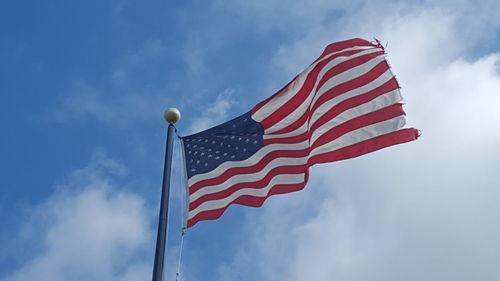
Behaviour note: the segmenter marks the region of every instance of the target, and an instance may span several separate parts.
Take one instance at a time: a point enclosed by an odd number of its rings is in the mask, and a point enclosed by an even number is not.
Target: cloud
[[[219,94],[218,93],[216,100],[210,104],[203,110],[198,118],[191,122],[188,132],[195,133],[209,128],[227,120],[226,119],[228,118],[227,114],[234,102],[232,96],[235,90],[231,88],[228,88]]]
[[[88,118],[95,120],[100,123],[113,126],[119,126],[130,125],[131,122],[142,122],[151,120],[160,116],[164,109],[162,105],[167,104],[167,97],[158,94],[150,93],[147,96],[139,93],[130,93],[117,96],[110,94],[104,94],[103,90],[95,87],[84,80],[80,79],[74,82],[71,89],[62,98],[59,104],[45,113],[44,119],[50,122],[65,123]],[[115,77],[113,79],[123,79]]]
[[[101,155],[97,157],[86,167],[73,173],[62,183],[56,187],[56,192],[45,202],[32,209],[32,218],[25,223],[23,234],[24,244],[29,245],[31,241],[37,241],[39,250],[28,252],[24,263],[4,280],[12,281],[23,280],[48,280],[52,281],[65,280],[119,280],[126,281],[150,279],[151,269],[149,257],[144,260],[142,253],[152,244],[149,226],[149,216],[142,199],[136,195],[118,188],[111,180],[115,175],[123,174],[125,170],[121,165]]]
[[[388,43],[389,60],[403,87],[409,123],[423,130],[423,136],[418,141],[384,150],[352,160],[314,167],[308,187],[303,191],[271,198],[256,216],[246,216],[243,227],[245,238],[231,257],[217,268],[214,279],[221,280],[410,280],[500,280],[495,262],[500,259],[500,222],[498,218],[500,195],[497,186],[500,179],[496,167],[500,167],[500,139],[499,54],[481,47],[489,44],[485,39],[494,37],[500,22],[494,11],[498,11],[498,0],[471,5],[469,1],[423,1],[410,4],[398,1],[337,3],[330,1],[291,1],[288,5],[266,1],[217,1],[219,9],[237,14],[241,20],[251,22],[263,32],[286,31],[290,34],[271,59],[274,75],[263,74],[259,82],[272,84],[276,75],[286,75],[291,78],[321,53],[322,49],[328,42],[354,37],[377,38]],[[44,250],[11,276],[11,280],[27,279],[36,274],[64,279],[68,268],[74,269],[77,263],[63,255],[66,245],[48,235],[70,224],[70,218],[53,210],[67,208],[69,213],[85,222],[89,220],[81,211],[84,201],[96,202],[103,215],[102,219],[119,217],[120,212],[133,212],[123,202],[136,198],[133,194],[116,191],[106,175],[91,172],[104,170],[100,168],[89,168],[89,172],[81,171],[82,178],[95,179],[79,185],[77,194],[71,195],[62,193],[50,201],[49,206],[37,210],[52,221],[42,232]],[[114,99],[103,95],[103,89],[98,89],[85,82],[77,82],[73,93],[65,97],[53,117],[61,121],[89,116],[107,124],[117,122],[139,107],[132,120],[150,119],[160,99],[131,95]],[[98,243],[110,243],[103,250],[106,258],[120,256],[112,261],[96,258],[103,263],[91,271],[92,259],[83,257],[83,266],[74,270],[86,280],[135,280],[149,278],[150,268],[141,261],[135,261],[131,253],[140,249],[144,243],[144,236],[114,232],[90,237]],[[234,104],[232,89],[226,89],[191,124],[189,131],[194,133],[227,120],[229,111]],[[183,57],[191,74],[200,78],[207,70],[205,53],[194,32]],[[117,83],[124,80],[120,70],[112,75]],[[79,239],[78,233],[68,232]],[[65,186],[73,186],[75,179]],[[74,251],[82,249],[70,245]],[[188,262],[187,267],[197,266]]]
[[[272,60],[276,69],[295,74],[321,52],[320,45],[333,33],[337,40],[355,36],[376,37],[388,43],[389,60],[403,88],[409,123],[423,130],[423,136],[415,142],[390,148],[352,160],[313,167],[309,186],[303,191],[276,197],[266,204],[258,215],[246,218],[244,226],[248,238],[228,263],[219,266],[219,280],[237,280],[241,274],[260,280],[496,280],[500,277],[496,264],[500,257],[500,220],[497,215],[500,211],[500,192],[497,187],[500,179],[497,169],[500,165],[500,129],[500,74],[498,70],[500,54],[495,52],[477,53],[477,47],[484,44],[483,40],[497,28],[499,20],[492,17],[489,10],[498,4],[489,1],[483,5],[462,1],[446,7],[446,2],[424,1],[424,4],[382,3],[380,8],[367,4],[356,10],[346,9],[339,21],[318,21],[314,28],[307,26],[298,32],[303,36],[282,46]],[[255,9],[240,11],[250,17],[259,18],[266,15],[266,8],[252,4]],[[486,12],[479,24],[466,14],[469,9]],[[279,21],[294,21],[299,16],[292,14]],[[268,29],[280,29],[282,24],[269,23]],[[395,6],[385,11],[389,4]]]
[[[169,98],[165,90],[164,79],[155,79],[159,76],[166,76],[168,67],[165,61],[169,53],[169,47],[164,41],[151,38],[138,47],[124,51],[123,54],[117,55],[109,66],[110,70],[101,72],[101,81],[92,80],[84,76],[79,76],[68,82],[69,86],[60,95],[59,101],[44,113],[44,119],[49,122],[66,123],[77,120],[90,119],[106,125],[117,126],[123,126],[131,123],[149,121],[161,118],[161,114],[165,110],[164,106],[168,104]]]
[[[119,87],[128,86],[130,81],[134,81],[134,76],[138,76],[142,72],[147,72],[147,70],[154,68],[158,64],[162,64],[169,53],[170,52],[169,47],[166,42],[158,39],[149,39],[136,49],[128,50],[122,55],[117,57],[114,62],[111,73],[111,79],[115,85]]]
[[[280,1],[250,1],[238,0],[234,1],[218,0],[215,5],[220,9],[232,12],[238,15],[242,19],[250,21],[258,28],[264,31],[274,30],[287,31],[294,30],[294,35],[303,31],[325,23],[330,19],[336,17],[340,12],[349,11],[359,6],[364,1],[336,1],[322,0],[300,1],[288,1],[284,3]]]

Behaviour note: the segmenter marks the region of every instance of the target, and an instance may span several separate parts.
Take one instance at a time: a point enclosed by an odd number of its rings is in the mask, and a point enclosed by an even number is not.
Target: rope
[[[180,272],[181,268],[181,263],[183,248],[184,237],[185,233],[184,229],[182,229],[181,232],[181,239],[179,252],[178,263],[178,267],[177,269],[175,281],[179,281]]]
[[[180,199],[181,203],[179,204],[180,208],[180,223],[181,237],[179,251],[178,260],[178,264],[176,274],[175,281],[179,281],[181,269],[181,265],[183,248],[185,231],[184,225],[184,221],[185,201]],[[182,148],[180,136],[179,136],[176,131],[176,134],[178,138],[178,154],[177,154],[179,159],[178,163],[180,163],[181,169],[181,171],[177,173],[179,174],[178,178],[180,185],[180,186],[184,186],[182,168],[183,170],[183,164],[182,166],[183,161],[181,152]]]

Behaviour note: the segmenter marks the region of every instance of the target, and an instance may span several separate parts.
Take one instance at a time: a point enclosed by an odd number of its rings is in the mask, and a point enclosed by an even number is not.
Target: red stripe
[[[328,55],[332,53],[341,51],[348,48],[359,47],[369,47],[384,48],[378,44],[374,44],[368,41],[358,38],[354,38],[356,39],[352,39],[333,43],[327,46],[323,52],[311,65]],[[252,113],[255,113],[257,111],[271,100],[279,95],[295,80],[297,76],[286,85],[278,91],[275,94],[259,103],[252,109]]]
[[[334,87],[324,93],[315,103],[312,108],[310,107],[301,117],[285,128],[278,131],[272,134],[277,134],[290,132],[298,128],[306,122],[310,117],[310,112],[314,112],[320,105],[333,98],[353,89],[358,88],[371,82],[387,71],[390,67],[383,61],[373,68],[373,69],[359,77],[349,81],[345,82]]]
[[[327,81],[334,76],[346,71],[352,68],[360,65],[365,63],[374,58],[384,53],[382,52],[375,52],[358,57],[342,62],[328,70],[322,78],[319,83],[316,89],[320,89],[323,84]],[[287,110],[280,109],[276,111],[264,120],[261,123],[265,129],[275,124],[291,113],[301,104],[292,104],[290,105],[285,105],[281,108],[287,108]],[[306,121],[310,111],[309,107],[300,118],[288,126],[277,131],[272,133],[276,134],[280,134],[290,132],[296,129],[302,125]],[[267,119],[271,119],[267,123],[265,123]],[[311,94],[317,94],[315,93],[309,93],[306,97]]]
[[[270,101],[275,98],[282,95],[283,93],[290,85],[292,83],[297,79],[298,75],[297,75],[289,82],[283,87],[270,97],[260,102],[251,109],[253,115],[256,112]]]
[[[320,106],[327,101],[332,99],[337,96],[370,83],[383,74],[390,68],[385,60],[378,64],[372,69],[366,73],[358,77],[344,83],[338,85],[332,88],[327,91],[320,97],[316,101],[312,106],[311,111],[313,112]]]
[[[309,164],[316,164],[337,161],[356,157],[390,146],[412,141],[417,139],[419,135],[418,130],[413,128],[406,128],[367,140],[355,144],[333,151],[314,156],[309,159]]]
[[[297,129],[301,126],[308,120],[310,115],[309,112],[310,112],[309,107],[305,113],[304,111],[304,114],[291,124],[290,125],[275,132],[271,133],[272,134],[282,134],[286,133],[291,132]]]
[[[355,107],[371,101],[376,98],[382,95],[397,89],[399,88],[399,84],[397,82],[395,76],[388,81],[382,85],[372,90],[365,93],[345,100],[339,103],[333,107],[324,114],[311,126],[310,131],[312,132],[330,120],[337,116],[341,114],[345,111]]]
[[[357,53],[364,51],[365,50],[350,50],[352,51],[347,51],[336,54],[332,56],[317,64],[308,74],[301,88],[291,99],[289,102],[292,100],[301,98],[301,95],[306,94],[305,98],[309,92],[307,87],[312,88],[316,81],[318,75],[322,68],[331,61],[337,58],[342,57],[346,57],[351,56]],[[292,79],[286,86],[281,89],[276,93],[267,99],[263,101],[258,104],[251,110],[253,114],[266,104],[272,100],[284,94],[288,87],[293,84],[300,74]],[[312,82],[312,86],[310,85]]]
[[[316,61],[329,54],[335,52],[348,48],[365,46],[370,47],[379,47],[379,46],[363,39],[357,38],[353,38],[355,39],[346,40],[333,43],[329,44],[321,55]]]
[[[194,226],[198,222],[204,220],[213,220],[219,218],[230,205],[234,204],[238,204],[253,207],[261,207],[267,198],[273,195],[293,192],[301,190],[305,187],[306,182],[292,185],[276,185],[272,187],[266,197],[257,197],[246,195],[241,196],[229,203],[226,207],[219,209],[212,210],[201,212],[192,218],[187,222],[187,227]]]
[[[301,150],[278,150],[272,151],[261,159],[259,162],[252,166],[238,167],[229,168],[220,175],[216,177],[203,180],[199,181],[195,183],[189,187],[189,194],[192,194],[202,188],[208,186],[210,186],[222,183],[233,176],[239,174],[249,174],[257,172],[263,169],[268,163],[277,158],[286,157],[294,158],[295,157],[302,157],[307,156],[309,152],[308,148]]]
[[[366,63],[371,60],[384,54],[383,50],[378,52],[370,53],[369,53],[341,63],[333,67],[325,73],[324,77],[319,81],[317,89],[320,89],[328,80],[337,75],[350,69]]]
[[[313,143],[310,146],[311,150],[322,145],[332,141],[337,138],[341,136],[354,130],[358,129],[377,123],[397,117],[405,114],[402,108],[402,104],[398,103],[381,109],[352,119],[339,125],[332,128],[326,132]]]
[[[313,132],[322,125],[347,110],[360,105],[368,102],[382,95],[399,88],[399,85],[394,77],[379,87],[372,90],[363,94],[350,98],[343,101],[333,107],[318,119],[311,127],[308,131],[296,136],[290,137],[277,138],[269,139],[264,139],[264,144],[267,145],[275,143],[295,143],[303,141],[309,138],[312,132]],[[304,116],[307,121],[311,115],[304,114],[301,118],[301,120]],[[303,124],[298,124],[298,128]]]
[[[264,145],[267,145],[277,143],[287,144],[294,143],[298,143],[306,140],[310,137],[310,133],[311,132],[307,131],[302,133],[301,134],[290,137],[276,138],[268,139],[264,139],[263,141]]]
[[[246,188],[258,189],[263,188],[269,184],[269,183],[275,176],[283,174],[301,174],[305,173],[308,167],[307,163],[302,165],[287,165],[279,166],[269,170],[263,178],[257,181],[249,182],[240,182],[227,188],[222,191],[214,193],[210,193],[202,196],[195,200],[189,203],[189,210],[191,211],[203,203],[207,201],[215,200],[224,198],[229,196],[235,192],[241,189]]]
[[[326,64],[332,60],[335,57],[343,53],[340,53],[325,60],[319,63],[308,75],[301,89],[289,100],[282,106],[270,115],[260,122],[264,129],[267,129],[280,121],[294,111],[299,106],[312,94],[312,90],[317,81],[317,77]],[[358,57],[346,60],[333,67],[328,71],[320,82],[324,83],[332,77],[355,67],[363,64],[374,58],[384,53],[382,52],[375,52]],[[361,52],[358,49],[355,53]],[[347,53],[351,53],[355,51],[350,51]]]

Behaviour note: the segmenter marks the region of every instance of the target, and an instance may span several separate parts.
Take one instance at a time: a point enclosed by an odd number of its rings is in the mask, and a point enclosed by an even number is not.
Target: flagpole
[[[154,264],[152,279],[154,281],[163,281],[163,270],[166,247],[167,235],[167,228],[168,224],[167,220],[168,216],[168,211],[170,187],[170,181],[172,160],[173,144],[173,140],[175,131],[175,127],[173,124],[180,120],[180,113],[176,108],[171,108],[164,112],[164,119],[169,123],[166,144],[163,175],[162,190],[160,210],[156,246]]]

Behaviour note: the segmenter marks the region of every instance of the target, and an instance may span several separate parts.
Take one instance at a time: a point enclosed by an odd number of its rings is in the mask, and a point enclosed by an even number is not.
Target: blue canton
[[[188,178],[190,178],[195,175],[212,171],[222,163],[228,161],[239,161],[247,159],[251,156],[263,146],[263,137],[264,131],[262,125],[251,118],[251,111],[225,123],[193,135],[182,137]]]

